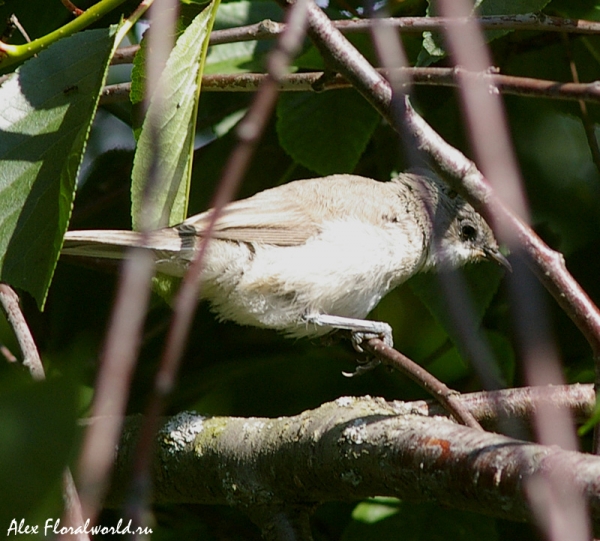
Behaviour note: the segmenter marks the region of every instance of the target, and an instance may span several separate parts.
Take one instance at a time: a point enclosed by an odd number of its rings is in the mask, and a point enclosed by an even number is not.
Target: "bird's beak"
[[[501,253],[497,247],[493,248],[491,247],[487,247],[483,250],[486,259],[493,261],[504,267],[507,271],[512,272],[512,267],[510,263],[506,257]]]

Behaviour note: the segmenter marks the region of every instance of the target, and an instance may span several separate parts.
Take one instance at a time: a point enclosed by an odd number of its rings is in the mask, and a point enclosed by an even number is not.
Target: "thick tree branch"
[[[273,419],[257,418],[213,418],[183,413],[168,420],[157,437],[157,453],[154,470],[154,501],[164,503],[232,504],[254,516],[268,509],[291,509],[298,506],[308,508],[325,501],[351,501],[375,495],[395,496],[407,501],[436,501],[448,506],[515,520],[530,519],[525,492],[528,481],[556,467],[568,472],[569,480],[587,499],[595,522],[600,521],[600,457],[534,444],[468,428],[441,417],[427,417],[424,403],[386,403],[383,399],[349,397],[340,399],[294,417]],[[117,505],[128,477],[127,472],[141,420],[137,417],[126,420],[124,437],[118,451],[114,482],[110,504]],[[487,407],[509,412],[514,396],[496,392],[486,399]],[[531,398],[539,394],[552,401],[554,388],[523,390]],[[593,407],[593,391],[589,385],[587,389],[586,409]],[[560,388],[556,405],[568,395],[568,389]],[[480,396],[465,398],[465,403],[482,403]]]

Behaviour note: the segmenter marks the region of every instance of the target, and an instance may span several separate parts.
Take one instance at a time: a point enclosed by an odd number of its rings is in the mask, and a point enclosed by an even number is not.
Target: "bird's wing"
[[[226,205],[218,219],[211,234],[212,238],[235,241],[286,246],[299,245],[318,232],[319,228],[309,212],[303,212],[296,198],[283,197],[276,191],[275,193],[263,192],[253,197]],[[68,255],[116,259],[122,258],[126,248],[136,246],[167,254],[173,254],[195,246],[195,238],[202,237],[210,222],[212,210],[192,217],[177,226],[153,231],[143,235],[139,232],[106,230],[71,231],[66,233],[62,253]]]
[[[225,206],[215,224],[211,236],[218,239],[285,246],[302,245],[309,238],[319,232],[320,228],[312,217],[312,213],[300,206],[294,194],[280,188],[275,191],[267,190],[247,199],[231,203]],[[208,226],[212,211],[206,212],[189,218],[177,228],[182,233],[189,232],[201,236]]]

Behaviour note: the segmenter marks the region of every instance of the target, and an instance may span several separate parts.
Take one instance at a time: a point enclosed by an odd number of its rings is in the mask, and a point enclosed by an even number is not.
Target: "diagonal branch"
[[[371,338],[363,346],[366,350],[374,355],[385,365],[404,374],[430,394],[459,422],[473,429],[483,430],[476,419],[463,405],[457,392],[452,390],[422,367],[395,349],[387,345],[380,338]]]

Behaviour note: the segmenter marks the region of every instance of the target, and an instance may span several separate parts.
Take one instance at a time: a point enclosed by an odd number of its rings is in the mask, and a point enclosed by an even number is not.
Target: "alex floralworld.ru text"
[[[105,526],[99,525],[91,526],[89,518],[83,525],[77,527],[60,525],[60,519],[48,518],[41,529],[39,524],[27,524],[24,519],[18,520],[12,518],[7,533],[7,537],[14,535],[38,535],[42,532],[45,536],[54,535],[71,535],[75,534],[108,535],[123,535],[138,534],[147,535],[152,533],[151,528],[134,527],[130,519],[125,525],[121,518],[115,526]]]

